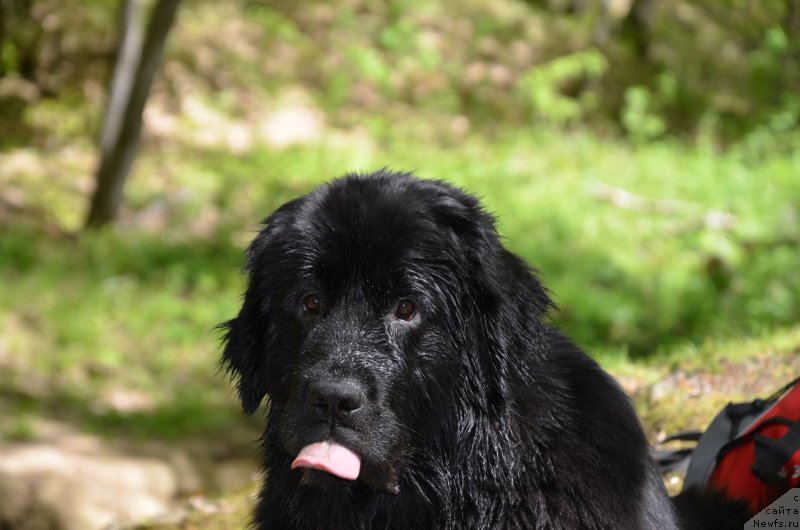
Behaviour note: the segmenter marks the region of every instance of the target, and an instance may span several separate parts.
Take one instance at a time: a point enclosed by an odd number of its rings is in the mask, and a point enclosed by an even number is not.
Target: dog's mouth
[[[332,440],[328,440],[309,444],[303,447],[290,466],[292,470],[301,469],[305,471],[304,477],[302,482],[307,485],[323,482],[317,472],[321,472],[348,481],[354,481],[358,480],[378,490],[395,495],[399,493],[399,485],[396,469],[392,466],[381,467],[370,465],[362,466],[362,459],[360,455],[352,450]]]

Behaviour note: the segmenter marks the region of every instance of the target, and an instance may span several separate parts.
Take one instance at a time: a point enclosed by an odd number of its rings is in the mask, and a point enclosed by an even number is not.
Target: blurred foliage
[[[187,0],[172,57],[178,61],[167,77],[174,84],[183,71],[214,89],[225,90],[248,84],[273,91],[290,84],[303,86],[338,124],[350,127],[374,112],[400,117],[411,111],[463,116],[483,130],[530,125],[575,126],[576,121],[602,132],[618,131],[638,142],[669,136],[696,140],[701,134],[722,146],[743,141],[755,152],[768,148],[762,137],[770,133],[785,147],[797,141],[800,100],[800,10],[797,0],[762,2],[739,0],[605,0],[599,3],[582,0],[468,0],[367,2],[351,0],[297,2],[253,0],[220,3],[207,0]],[[38,127],[20,116],[26,108],[50,97],[73,104],[77,96],[99,108],[115,45],[115,3],[95,0],[68,5],[54,0],[10,0],[5,3],[0,44],[0,98],[4,122]],[[86,126],[93,131],[98,126],[95,115]],[[20,134],[7,136],[6,141],[25,139]],[[225,36],[215,41],[217,29]]]
[[[602,77],[608,66],[604,56],[595,50],[589,50],[560,57],[546,64],[531,68],[521,79],[521,88],[530,98],[529,103],[533,110],[533,118],[548,124],[559,126],[575,123],[584,119],[598,106],[597,93],[585,92],[578,97],[572,97],[562,94],[559,87],[575,79],[584,79],[590,82],[595,81]]]

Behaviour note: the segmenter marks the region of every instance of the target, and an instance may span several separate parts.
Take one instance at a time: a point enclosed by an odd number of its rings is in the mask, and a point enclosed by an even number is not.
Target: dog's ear
[[[436,183],[440,189],[432,202],[432,212],[439,222],[448,227],[462,240],[465,252],[475,270],[471,276],[481,283],[480,290],[485,293],[494,294],[496,299],[519,304],[519,314],[539,318],[544,316],[554,305],[536,276],[536,271],[523,260],[505,248],[496,230],[496,222],[494,217],[483,209],[478,199],[444,183]]]
[[[483,248],[475,260],[478,272],[474,276],[475,282],[471,290],[476,309],[475,316],[480,325],[481,333],[475,340],[482,344],[482,362],[488,377],[488,399],[490,407],[502,409],[511,397],[509,383],[514,377],[527,378],[533,376],[523,368],[531,365],[531,357],[542,358],[547,355],[546,323],[548,311],[554,306],[545,289],[538,280],[533,269],[523,260],[505,248],[497,239],[494,244]]]
[[[222,359],[222,364],[236,384],[243,410],[248,414],[252,414],[258,407],[267,392],[264,356],[267,342],[262,331],[253,325],[252,309],[246,301],[237,317],[220,325],[225,333],[223,338],[224,348]]]
[[[516,360],[517,356],[535,354],[532,347],[543,342],[541,338],[548,312],[555,306],[537,277],[535,270],[522,259],[505,248],[496,230],[494,217],[483,209],[476,198],[444,184],[432,204],[432,210],[438,222],[451,229],[459,240],[468,270],[466,296],[461,305],[472,310],[468,318],[480,322],[475,340],[484,345],[480,350],[483,370],[488,379],[488,400],[493,407],[507,402],[508,390],[505,386],[509,380],[508,371],[525,364]]]
[[[430,201],[432,214],[437,221],[452,230],[457,236],[468,239],[478,237],[487,232],[494,232],[494,218],[483,210],[478,199],[446,183],[437,181],[426,181],[426,184],[434,186],[435,190]]]
[[[275,298],[282,290],[279,286],[286,280],[280,272],[270,270],[271,265],[282,262],[286,251],[287,233],[290,229],[294,211],[299,207],[301,199],[297,199],[281,207],[264,221],[264,227],[247,249],[244,269],[247,275],[247,286],[240,311],[235,318],[223,323],[218,327],[224,331],[223,340],[224,347],[221,362],[224,368],[235,382],[244,411],[249,414],[253,413],[270,390],[270,377],[274,377],[271,359],[277,333],[281,300]]]

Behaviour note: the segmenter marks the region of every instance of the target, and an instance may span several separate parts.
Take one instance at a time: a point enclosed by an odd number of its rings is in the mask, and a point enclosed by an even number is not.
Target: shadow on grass
[[[69,423],[86,431],[113,438],[173,440],[190,437],[224,438],[234,433],[249,444],[259,435],[259,420],[246,419],[217,364],[219,337],[213,327],[234,315],[241,285],[242,250],[226,234],[209,239],[173,241],[154,235],[102,232],[75,238],[54,237],[26,230],[1,230],[0,235],[0,322],[6,340],[0,341],[0,414],[9,420],[0,434],[16,440],[33,435],[28,423],[39,418]],[[118,389],[144,396],[148,403],[139,410],[124,413],[109,405],[106,393]]]
[[[205,398],[190,394],[183,395],[173,401],[145,411],[123,412],[111,409],[106,409],[90,397],[78,395],[63,389],[46,396],[31,396],[18,389],[6,386],[0,388],[0,398],[11,422],[17,421],[17,425],[7,424],[6,438],[28,439],[26,421],[32,418],[50,419],[74,425],[87,432],[107,437],[122,437],[134,440],[175,440],[200,436],[221,435],[240,430],[250,431],[254,440],[258,435],[258,419],[252,420],[245,416],[232,401],[229,406],[217,402],[210,396]]]

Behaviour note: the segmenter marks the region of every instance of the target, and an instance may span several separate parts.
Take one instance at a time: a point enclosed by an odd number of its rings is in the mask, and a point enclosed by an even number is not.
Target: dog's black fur
[[[472,196],[441,182],[419,180],[408,175],[382,171],[368,176],[348,175],[281,207],[270,218],[247,252],[248,285],[239,315],[227,323],[223,363],[236,380],[244,410],[252,414],[266,395],[269,405],[262,449],[266,476],[255,516],[256,527],[273,530],[310,529],[650,529],[675,529],[677,518],[648,455],[646,439],[628,399],[615,382],[592,359],[547,323],[552,302],[528,265],[502,246],[492,219]],[[312,469],[289,470],[302,446],[331,439],[362,456],[359,480],[350,482]],[[341,415],[323,411],[309,394],[319,381],[354,389],[358,402]]]

